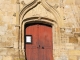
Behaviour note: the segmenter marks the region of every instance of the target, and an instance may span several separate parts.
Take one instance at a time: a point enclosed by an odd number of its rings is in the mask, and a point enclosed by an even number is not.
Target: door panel
[[[52,31],[51,27],[49,27],[45,25],[43,26],[44,25],[39,25],[39,44],[41,48],[40,49],[40,53],[39,54],[41,55],[38,57],[42,60],[53,60],[52,57],[53,57],[52,50]]]
[[[26,28],[26,35],[32,35],[32,43],[30,44],[26,44],[26,54],[27,60],[38,60],[38,48],[37,50],[38,42],[38,26],[36,25],[32,25]]]
[[[53,51],[52,53],[53,48],[52,45],[53,47],[52,42],[52,28],[49,26],[48,26],[41,24],[33,24],[35,25],[31,25],[27,27],[26,28],[26,35],[32,35],[32,44],[26,44],[26,56],[27,60],[53,60]]]

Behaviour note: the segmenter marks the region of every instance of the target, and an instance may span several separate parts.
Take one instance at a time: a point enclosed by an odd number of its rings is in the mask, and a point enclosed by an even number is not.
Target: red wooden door
[[[31,25],[27,27],[26,28],[26,35],[32,35],[32,43],[30,44],[25,43],[27,44],[25,44],[26,46],[26,59],[29,60],[53,60],[53,54],[52,49],[53,51],[52,38],[52,28],[49,26],[44,25],[40,24],[33,24],[35,25]]]

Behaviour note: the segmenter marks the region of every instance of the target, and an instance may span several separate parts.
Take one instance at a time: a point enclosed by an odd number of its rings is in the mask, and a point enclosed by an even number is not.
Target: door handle
[[[44,49],[44,47],[41,48]]]

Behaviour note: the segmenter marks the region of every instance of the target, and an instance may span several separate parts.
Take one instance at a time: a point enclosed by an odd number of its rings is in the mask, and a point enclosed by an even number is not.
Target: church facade
[[[80,14],[80,1],[78,0],[1,0],[0,3],[0,60],[80,60]]]

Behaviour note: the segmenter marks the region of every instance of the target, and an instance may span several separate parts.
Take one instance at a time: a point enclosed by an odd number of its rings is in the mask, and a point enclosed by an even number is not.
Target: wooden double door
[[[26,51],[25,50],[26,60],[53,60],[53,50],[52,37],[52,27],[48,25],[40,24],[33,24],[31,25],[26,27],[25,30],[25,32],[26,30],[25,35],[31,35],[32,37],[32,43],[27,44],[29,43],[25,43],[25,47]]]

